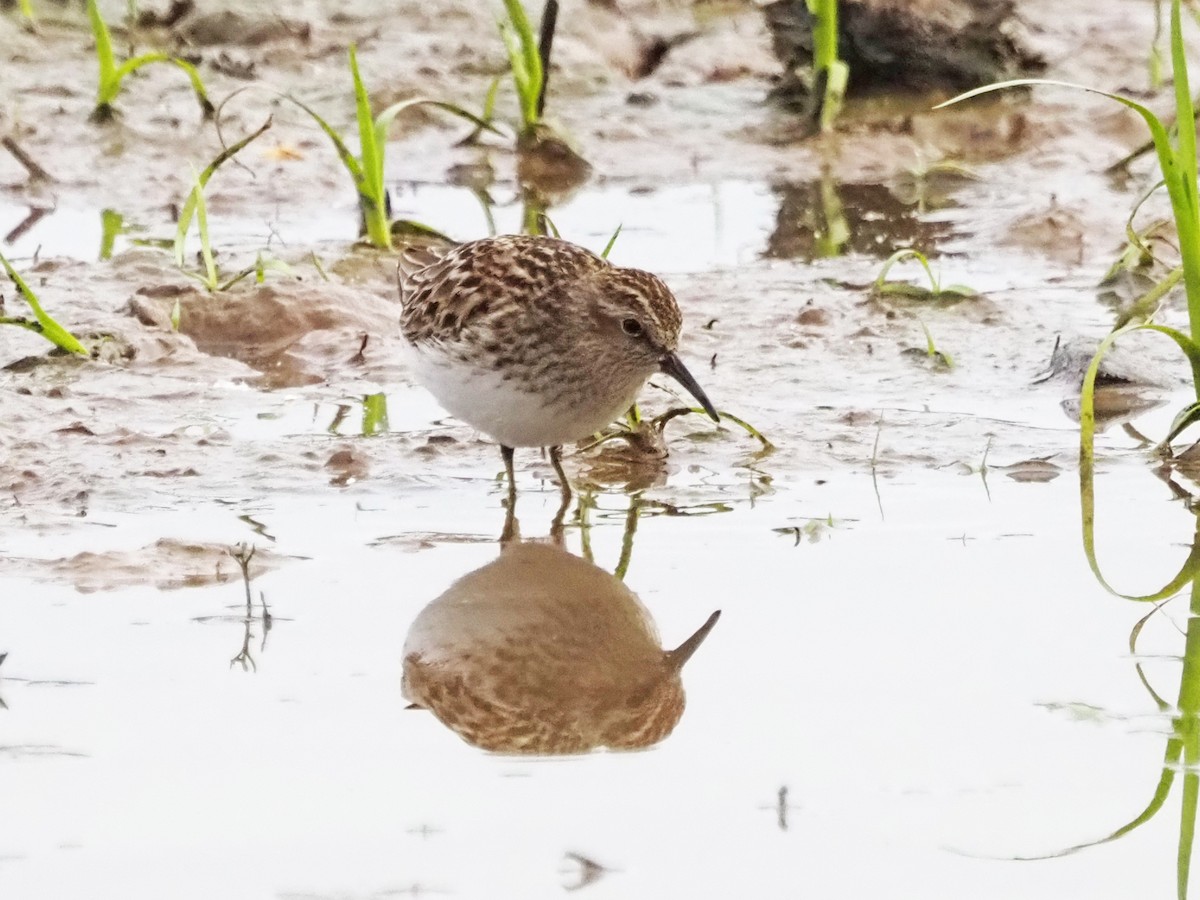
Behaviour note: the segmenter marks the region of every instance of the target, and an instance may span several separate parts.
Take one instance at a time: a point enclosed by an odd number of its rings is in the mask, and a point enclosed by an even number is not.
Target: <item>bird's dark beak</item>
[[[671,352],[665,355],[660,361],[660,370],[677,380],[700,404],[704,410],[714,422],[719,422],[719,415],[705,393],[675,353]]]

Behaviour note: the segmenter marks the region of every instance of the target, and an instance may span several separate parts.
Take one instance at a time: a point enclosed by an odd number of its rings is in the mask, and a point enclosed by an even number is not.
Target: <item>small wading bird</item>
[[[398,269],[402,333],[411,348],[415,377],[448,412],[500,442],[509,485],[509,511],[515,507],[514,447],[547,447],[567,505],[572,494],[561,464],[561,445],[596,434],[632,407],[648,376],[660,371],[673,377],[690,392],[714,421],[720,421],[716,410],[676,353],[682,318],[672,291],[656,276],[640,270],[618,267],[574,244],[548,236],[507,235],[464,243],[437,258],[408,255]]]

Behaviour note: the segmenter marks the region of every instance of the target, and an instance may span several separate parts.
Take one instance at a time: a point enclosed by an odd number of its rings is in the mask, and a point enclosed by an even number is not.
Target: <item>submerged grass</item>
[[[111,37],[108,27],[98,9],[97,0],[87,0],[87,11],[93,33],[99,72],[96,104],[90,117],[96,123],[111,121],[116,113],[113,105],[121,90],[122,82],[126,76],[147,65],[160,62],[174,64],[187,75],[205,118],[211,118],[214,113],[214,106],[209,100],[202,81],[195,67],[184,59],[159,52],[146,53],[129,59],[118,65],[113,52]]]

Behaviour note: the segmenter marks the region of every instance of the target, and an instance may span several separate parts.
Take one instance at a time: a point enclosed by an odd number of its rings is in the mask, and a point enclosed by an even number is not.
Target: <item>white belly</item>
[[[586,438],[610,424],[633,404],[644,380],[630,385],[617,397],[598,397],[584,391],[579,402],[555,401],[523,388],[517,379],[503,379],[495,370],[473,367],[431,349],[414,348],[410,356],[418,382],[428,389],[448,412],[508,447],[537,447],[558,446]]]

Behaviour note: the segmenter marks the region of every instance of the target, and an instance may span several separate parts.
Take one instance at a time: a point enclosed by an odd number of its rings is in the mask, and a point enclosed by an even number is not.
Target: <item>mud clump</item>
[[[1027,46],[1024,29],[1016,14],[1013,0],[844,0],[839,17],[839,56],[848,64],[850,72],[847,93],[852,96],[884,90],[964,90],[995,81],[1043,72],[1045,59]],[[786,70],[772,97],[788,107],[808,108],[812,104],[813,17],[805,0],[777,0],[764,8],[775,54]]]
[[[397,314],[394,303],[368,292],[330,284],[289,283],[263,286],[249,292],[212,296],[193,288],[165,292],[150,288],[139,291],[131,300],[129,310],[144,325],[169,330],[173,308],[179,303],[179,332],[192,339],[201,353],[236,359],[263,373],[269,386],[280,387],[322,383],[331,371],[350,364],[365,335],[386,335],[396,329]]]
[[[175,25],[177,33],[191,45],[205,47],[227,45],[253,47],[294,38],[307,42],[311,35],[311,27],[305,23],[270,17],[255,20],[233,9],[216,12],[179,16],[183,21]]]
[[[226,545],[187,542],[163,537],[149,546],[130,551],[84,552],[58,559],[24,559],[11,557],[0,560],[0,569],[9,574],[69,582],[81,593],[91,593],[129,587],[152,585],[162,591],[229,582],[241,575]],[[279,566],[284,558],[270,552],[258,551],[250,568],[250,577],[254,578]]]
[[[369,460],[358,450],[350,445],[333,452],[325,464],[325,468],[331,471],[330,484],[337,486],[344,486],[364,479],[368,476],[370,469]]]

